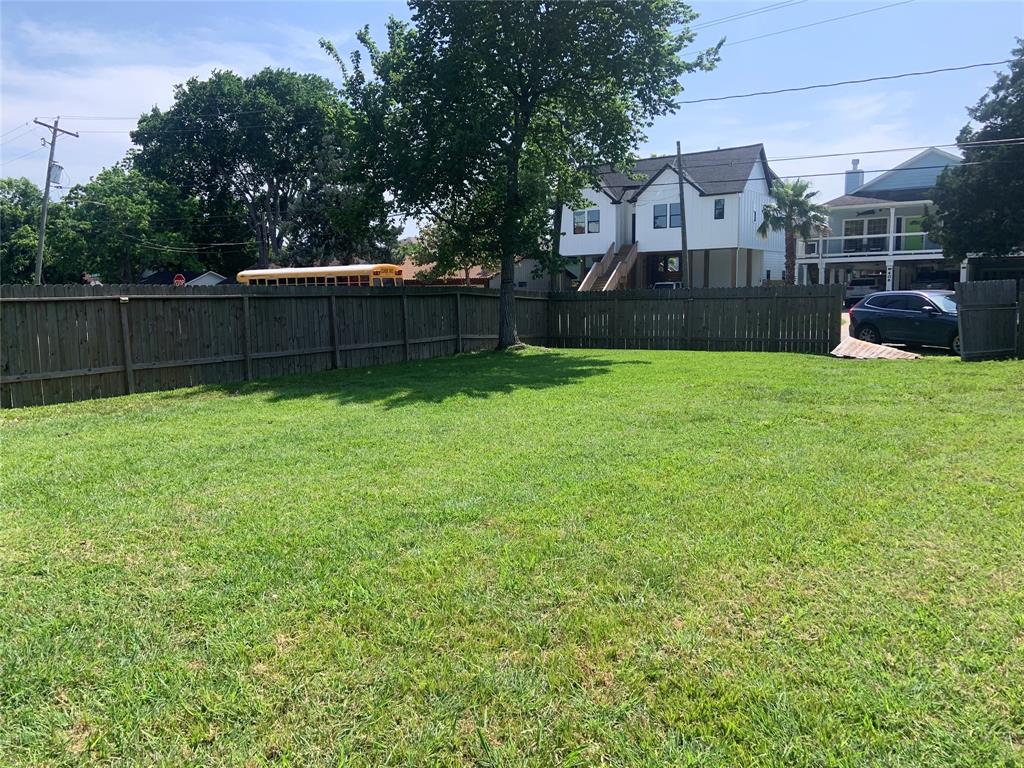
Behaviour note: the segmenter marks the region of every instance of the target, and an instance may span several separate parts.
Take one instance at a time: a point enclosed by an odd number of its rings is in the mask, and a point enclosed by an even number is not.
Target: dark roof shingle
[[[762,143],[745,146],[682,154],[683,172],[694,184],[703,195],[714,195],[738,193],[742,192],[755,164],[760,162],[767,177],[773,179],[775,175],[768,166]],[[666,167],[674,169],[676,160],[675,154],[639,159],[629,174],[618,173],[607,166],[598,169],[604,190],[613,200],[618,201],[637,193],[656,175]]]

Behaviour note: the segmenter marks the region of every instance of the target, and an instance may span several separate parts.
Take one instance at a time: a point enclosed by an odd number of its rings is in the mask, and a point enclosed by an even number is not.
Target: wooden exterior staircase
[[[606,270],[613,260],[614,248],[614,243],[612,243],[601,260],[594,263],[583,279],[578,287],[578,292],[582,292],[602,289],[594,286],[598,283],[602,285],[606,282],[607,276]]]
[[[636,244],[623,245],[616,254],[612,243],[602,260],[593,265],[579,286],[578,291],[611,291],[621,289],[624,285],[636,262],[638,251]]]

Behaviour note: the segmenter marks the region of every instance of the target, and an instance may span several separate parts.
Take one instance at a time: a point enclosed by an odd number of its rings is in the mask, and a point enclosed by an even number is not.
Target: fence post
[[[830,353],[840,343],[841,337],[841,329],[844,289],[842,285],[838,284],[832,286],[831,294],[828,299],[829,334],[828,347],[824,354]]]
[[[780,321],[778,311],[779,297],[777,288],[772,288],[771,312],[769,322],[769,338],[773,341],[774,347],[771,351],[779,352],[782,351],[783,343],[781,335],[782,331],[782,324]],[[771,333],[771,326],[773,322],[775,326],[775,333]]]
[[[248,296],[242,296],[243,320],[243,351],[245,366],[245,376],[246,380],[253,380],[253,373],[251,352],[250,313],[250,302]]]
[[[685,349],[692,350],[693,346],[692,340],[693,330],[693,303],[692,288],[687,288],[688,293],[684,308],[685,342]]]
[[[402,310],[402,330],[403,338],[404,360],[407,361],[410,359],[410,347],[408,323],[408,310],[407,297],[404,287],[401,294]]]
[[[134,370],[131,349],[131,340],[128,313],[128,308],[129,298],[126,296],[121,296],[119,300],[124,362],[126,385],[127,394],[135,394],[135,389]]]
[[[461,292],[456,289],[455,296],[455,317],[456,331],[457,353],[463,353],[462,326]]]
[[[330,310],[329,314],[331,327],[330,328],[330,339],[333,352],[332,360],[334,369],[340,369],[340,354],[337,329],[337,316],[336,295],[332,294],[330,297]]]

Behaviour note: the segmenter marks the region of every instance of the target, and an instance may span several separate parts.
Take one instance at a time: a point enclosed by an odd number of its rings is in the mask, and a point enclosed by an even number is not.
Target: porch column
[[[824,261],[819,261],[818,283],[821,285],[827,284],[827,265]]]
[[[889,210],[888,237],[888,251],[891,256],[895,249],[894,245],[895,243],[895,231],[896,209],[895,207],[890,207]]]
[[[890,258],[885,261],[886,271],[886,290],[893,290],[894,280],[894,260]]]
[[[738,265],[740,249],[736,248],[732,261],[731,268],[731,287],[737,287],[737,281]]]
[[[752,271],[752,260],[753,262],[752,253],[753,249],[745,248],[745,252],[746,262],[745,266],[746,270],[745,275],[745,287],[751,287],[753,278]]]

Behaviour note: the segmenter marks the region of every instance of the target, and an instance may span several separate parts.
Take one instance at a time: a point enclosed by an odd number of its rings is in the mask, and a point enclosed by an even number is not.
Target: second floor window
[[[679,203],[671,203],[669,204],[656,204],[652,207],[654,211],[653,226],[656,229],[669,227],[676,228],[680,228],[680,208]]]
[[[723,220],[725,212],[724,207],[724,199],[719,198],[714,200],[714,220]]]
[[[596,233],[600,232],[600,209],[573,211],[573,234]]]

